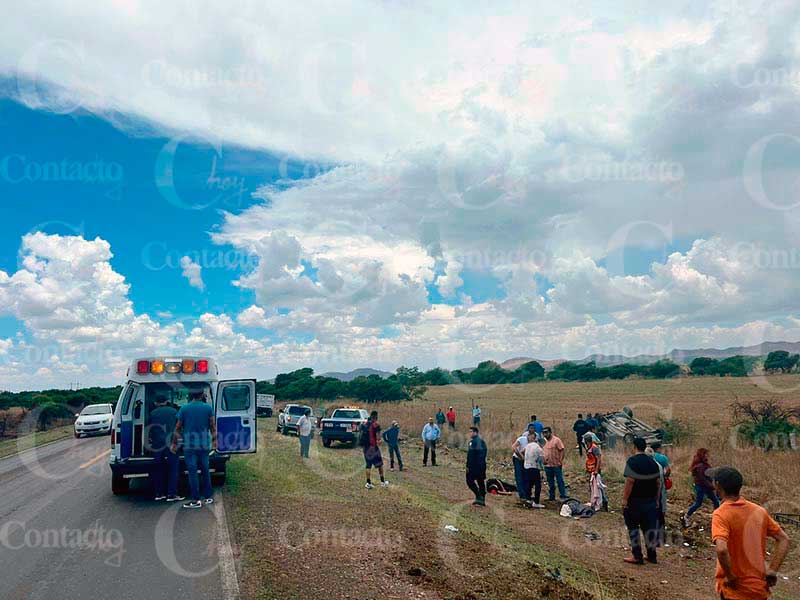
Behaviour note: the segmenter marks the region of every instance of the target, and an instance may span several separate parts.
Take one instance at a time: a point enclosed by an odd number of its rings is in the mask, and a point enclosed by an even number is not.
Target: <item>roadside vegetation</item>
[[[692,600],[713,596],[714,554],[710,544],[710,503],[698,512],[690,529],[682,529],[677,518],[693,501],[690,463],[697,446],[710,448],[712,466],[735,465],[746,477],[745,497],[765,505],[772,512],[797,513],[796,498],[789,483],[800,477],[800,462],[793,451],[767,452],[738,435],[734,402],[749,402],[757,409],[784,390],[779,404],[788,410],[799,405],[790,390],[800,387],[800,375],[770,375],[767,389],[743,377],[710,377],[610,380],[588,382],[542,381],[520,384],[430,386],[423,400],[373,403],[384,426],[396,419],[401,425],[401,448],[408,472],[387,472],[390,489],[363,490],[363,459],[358,448],[323,448],[316,438],[308,462],[300,460],[297,439],[274,434],[274,420],[260,420],[259,454],[230,462],[228,479],[232,497],[234,527],[242,558],[243,593],[246,598],[424,598],[458,600],[518,598],[599,598],[664,597]],[[558,516],[558,503],[545,502],[545,510],[532,511],[518,508],[514,497],[490,497],[487,510],[476,509],[463,480],[466,434],[473,404],[482,406],[481,434],[489,445],[489,475],[513,482],[509,447],[533,413],[555,430],[567,447],[565,477],[570,495],[585,501],[587,494],[582,458],[576,452],[571,428],[578,412],[608,412],[630,406],[637,417],[673,435],[666,451],[672,462],[674,487],[669,493],[667,520],[671,546],[662,550],[658,567],[642,569],[621,563],[629,552],[620,509],[625,453],[607,450],[604,471],[612,512],[577,521]],[[438,467],[422,469],[419,431],[438,408],[452,406],[456,409],[456,432],[446,430],[439,448]],[[800,598],[800,554],[791,552],[773,599]],[[798,547],[798,530],[787,526],[794,547]]]

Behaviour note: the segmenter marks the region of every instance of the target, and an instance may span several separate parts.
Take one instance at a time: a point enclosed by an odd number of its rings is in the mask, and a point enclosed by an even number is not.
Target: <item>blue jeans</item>
[[[399,445],[388,444],[388,447],[390,459],[390,468],[394,468],[395,456],[400,470],[403,470],[403,464],[399,449]]]
[[[156,497],[167,495],[176,497],[177,493],[179,462],[178,456],[170,451],[168,446],[159,450],[153,451],[154,466],[152,474],[153,478],[154,492]]]
[[[514,468],[515,482],[520,500],[528,500],[527,487],[527,483],[525,474],[524,463],[515,457],[512,460]]]
[[[719,507],[720,503],[713,490],[699,485],[695,484],[695,492],[696,498],[695,502],[688,510],[686,514],[687,519],[702,506],[705,497],[709,498],[713,504],[715,509]]]
[[[196,450],[184,449],[184,458],[188,474],[191,498],[193,500],[200,500],[200,494],[198,476],[198,468],[200,469],[202,480],[202,494],[204,498],[212,498],[212,490],[209,465],[209,449]]]
[[[299,435],[300,443],[300,451],[301,457],[305,458],[309,458],[309,450],[311,439],[311,435],[305,436]]]
[[[555,467],[549,467],[545,466],[545,471],[549,492],[549,500],[555,500],[555,482],[557,482],[560,498],[564,499],[567,497],[565,485],[563,477],[563,470],[561,466]]]

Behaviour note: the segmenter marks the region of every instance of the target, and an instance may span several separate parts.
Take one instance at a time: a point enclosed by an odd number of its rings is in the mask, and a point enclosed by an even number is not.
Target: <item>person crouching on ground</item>
[[[644,563],[640,532],[644,534],[648,563],[657,564],[658,515],[661,492],[661,469],[654,459],[645,454],[646,441],[638,436],[634,441],[635,454],[627,460],[624,473],[625,483],[622,502],[624,519],[630,536],[632,556],[624,559],[627,563],[640,565]]]
[[[485,506],[486,487],[485,489],[487,447],[483,439],[479,435],[478,427],[470,427],[470,440],[467,453],[466,476],[466,484],[476,497],[472,505]]]
[[[383,433],[382,437],[388,448],[390,456],[390,470],[394,471],[394,460],[396,455],[398,466],[400,471],[403,471],[403,464],[399,449],[399,438],[400,428],[397,421],[393,421],[392,426]]]
[[[744,481],[739,471],[731,467],[722,467],[714,470],[712,478],[716,492],[724,502],[713,512],[711,537],[717,554],[716,591],[722,600],[767,600],[778,579],[778,572],[789,550],[790,541],[788,536],[763,507],[743,499],[739,494]],[[776,543],[773,549],[769,565],[766,565],[766,537],[772,538]]]
[[[544,508],[544,505],[540,503],[541,489],[541,471],[543,451],[536,434],[528,435],[528,443],[525,447],[524,454],[525,484],[525,490],[527,498],[532,501],[531,508]]]
[[[422,431],[422,439],[424,447],[423,452],[423,466],[427,466],[429,452],[432,466],[436,466],[436,445],[441,433],[439,427],[434,423],[434,419],[430,418]]]
[[[554,435],[550,427],[546,427],[543,431],[543,436],[545,440],[545,444],[543,448],[543,463],[549,491],[549,501],[555,501],[556,481],[558,486],[559,496],[561,500],[567,499],[566,488],[563,476],[563,462],[565,451],[565,447],[562,441],[558,437]]]
[[[365,424],[362,434],[366,436],[364,443],[364,454],[366,474],[366,481],[365,488],[370,489],[375,488],[371,481],[371,468],[375,466],[378,470],[382,487],[387,487],[390,483],[384,479],[383,462],[379,446],[380,434],[381,429],[378,423],[378,412],[373,410],[371,413],[369,421]]]

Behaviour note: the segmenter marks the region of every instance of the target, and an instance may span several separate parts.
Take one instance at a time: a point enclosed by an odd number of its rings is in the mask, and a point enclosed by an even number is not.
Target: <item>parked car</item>
[[[278,420],[276,430],[284,435],[287,435],[292,432],[297,433],[297,423],[302,415],[307,411],[310,411],[313,419],[313,408],[307,405],[297,404],[288,404],[278,413]]]
[[[357,443],[361,425],[367,422],[369,418],[369,413],[365,410],[358,407],[349,406],[335,409],[329,418],[323,418],[320,423],[320,436],[325,447],[329,447],[333,441],[336,441],[353,445]]]
[[[77,439],[84,435],[97,434],[106,435],[110,435],[112,430],[112,423],[114,410],[112,404],[95,404],[84,407],[78,416],[74,424],[74,434]]]

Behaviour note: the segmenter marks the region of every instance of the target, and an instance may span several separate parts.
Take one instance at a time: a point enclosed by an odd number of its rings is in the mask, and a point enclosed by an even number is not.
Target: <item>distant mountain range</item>
[[[721,349],[712,348],[690,349],[675,349],[665,355],[640,355],[632,356],[593,354],[579,360],[571,361],[577,363],[585,363],[593,361],[599,366],[610,366],[625,363],[644,365],[651,364],[659,360],[669,359],[674,362],[688,364],[694,359],[700,357],[706,357],[720,359],[738,355],[751,356],[765,356],[771,352],[782,350],[791,353],[800,353],[800,342],[765,342],[759,345],[732,347]],[[528,357],[516,357],[500,363],[501,367],[508,370],[513,370],[528,361],[535,360],[541,364],[547,371],[551,370],[565,359],[541,360]]]
[[[389,377],[392,373],[380,370],[369,368],[358,368],[347,372],[331,372],[323,373],[322,376],[338,379],[345,382],[349,382],[358,377],[363,376],[367,377],[371,375],[377,375],[383,378]]]

